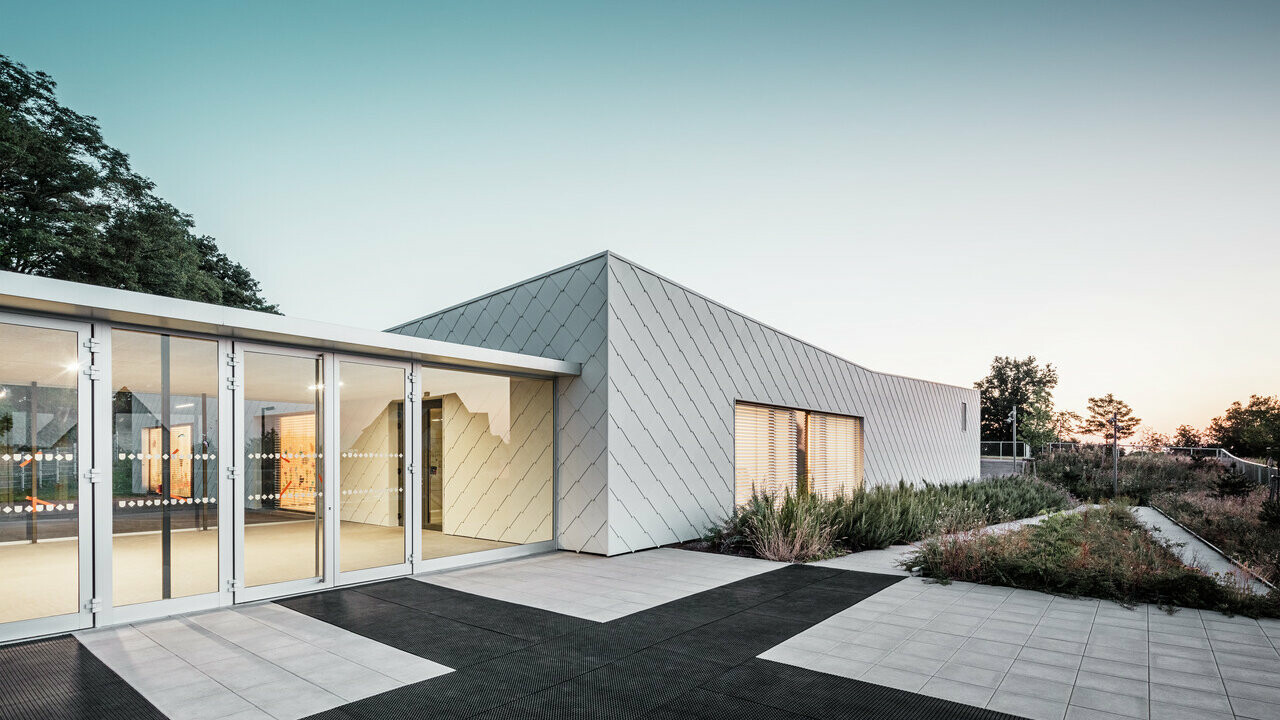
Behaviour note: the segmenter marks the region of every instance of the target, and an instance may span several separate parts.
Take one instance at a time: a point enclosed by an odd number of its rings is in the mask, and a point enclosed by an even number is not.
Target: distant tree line
[[[1034,355],[1024,358],[998,356],[994,358],[988,375],[974,384],[981,397],[981,438],[990,441],[1008,441],[1012,439],[1010,419],[1015,406],[1018,412],[1017,439],[1036,448],[1054,442],[1078,442],[1081,436],[1094,436],[1110,443],[1116,435],[1121,442],[1134,436],[1142,422],[1130,406],[1110,393],[1089,398],[1085,416],[1070,410],[1055,410],[1052,393],[1058,382],[1058,372],[1050,363],[1040,364]],[[1280,398],[1253,395],[1246,405],[1235,401],[1222,416],[1214,418],[1202,432],[1191,425],[1180,425],[1172,438],[1148,429],[1140,438],[1140,444],[1155,447],[1221,447],[1239,456],[1260,458],[1269,455],[1280,455]]]
[[[62,106],[55,96],[56,83],[45,73],[32,70],[0,54],[0,269],[53,278],[269,312],[278,311],[261,296],[260,286],[247,269],[220,252],[213,237],[195,234],[193,219],[154,194],[154,183],[131,169],[127,155],[105,143],[96,120]]]

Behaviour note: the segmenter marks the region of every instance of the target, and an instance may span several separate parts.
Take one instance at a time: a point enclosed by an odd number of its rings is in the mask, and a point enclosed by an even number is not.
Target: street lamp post
[[[1118,474],[1118,414],[1113,411],[1112,425],[1113,427],[1113,497],[1118,497],[1119,493]]]

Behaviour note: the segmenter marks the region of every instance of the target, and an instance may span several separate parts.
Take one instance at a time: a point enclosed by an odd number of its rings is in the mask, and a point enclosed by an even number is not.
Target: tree
[[[0,54],[0,269],[276,313],[277,309],[261,297],[259,284],[248,271],[219,252],[213,238],[194,236],[192,219],[153,194],[154,183],[131,170],[127,155],[105,143],[95,119],[62,107],[55,96],[56,84],[46,73],[29,71],[25,66]]]
[[[1112,442],[1114,434],[1121,440],[1133,436],[1142,419],[1133,416],[1133,411],[1129,405],[1109,393],[1103,397],[1089,398],[1088,403],[1089,416],[1082,425],[1082,430],[1085,434],[1103,437],[1106,442]],[[1113,434],[1112,423],[1113,414],[1117,419],[1115,432]]]
[[[1233,403],[1222,416],[1214,418],[1205,433],[1217,444],[1236,455],[1247,457],[1264,457],[1270,447],[1272,454],[1280,453],[1280,397],[1252,395],[1247,405],[1243,405],[1238,401]]]
[[[1182,424],[1176,429],[1172,444],[1175,447],[1195,448],[1203,446],[1203,440],[1201,434],[1193,426]]]
[[[1053,430],[1056,442],[1078,442],[1078,437],[1083,420],[1079,413],[1072,411],[1060,411],[1053,414]]]
[[[1139,444],[1149,450],[1154,451],[1160,451],[1171,446],[1171,442],[1168,436],[1150,429],[1142,433]]]
[[[1018,407],[1018,439],[1035,446],[1044,445],[1054,440],[1052,392],[1058,381],[1057,370],[1050,364],[1039,365],[1034,355],[1023,359],[999,356],[993,359],[989,374],[974,385],[980,391],[981,405],[981,435],[983,440],[1010,440],[1009,418],[1014,407]]]

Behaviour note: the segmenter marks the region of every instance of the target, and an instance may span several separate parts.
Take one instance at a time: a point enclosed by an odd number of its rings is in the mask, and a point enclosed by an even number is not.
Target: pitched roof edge
[[[386,332],[395,332],[406,327],[430,318],[499,294],[523,285],[587,263],[610,254],[608,249],[591,255],[587,257],[555,268],[482,294],[472,298],[426,314],[417,318],[398,324],[387,329]]]

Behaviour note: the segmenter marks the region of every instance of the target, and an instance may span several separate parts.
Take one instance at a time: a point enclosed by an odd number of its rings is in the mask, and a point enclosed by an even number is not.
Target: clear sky
[[[54,76],[65,104],[99,119],[106,137],[229,254],[249,267],[287,314],[382,328],[608,248],[755,317],[873,369],[967,385],[983,375],[993,355],[1034,355],[1059,367],[1058,407],[1082,411],[1088,396],[1113,392],[1158,430],[1205,423],[1235,400],[1280,389],[1280,2],[797,2],[125,3],[0,1],[0,52]]]

